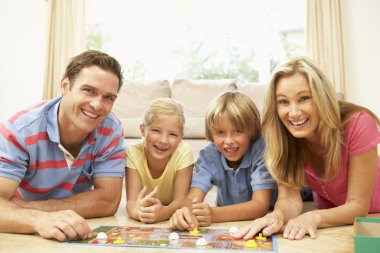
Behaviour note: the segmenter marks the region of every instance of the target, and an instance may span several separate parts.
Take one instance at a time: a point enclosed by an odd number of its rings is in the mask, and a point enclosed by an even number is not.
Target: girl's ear
[[[144,124],[140,124],[140,131],[143,138],[145,135],[145,125]]]

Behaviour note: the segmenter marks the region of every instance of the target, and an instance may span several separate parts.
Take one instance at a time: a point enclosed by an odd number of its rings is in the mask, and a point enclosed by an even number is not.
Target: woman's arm
[[[258,218],[251,223],[243,227],[236,233],[234,235],[235,238],[242,238],[247,239],[251,238],[257,234],[258,232],[262,230],[264,235],[268,236],[281,230],[283,226],[288,220],[297,216],[301,213],[303,204],[300,195],[299,189],[287,187],[287,186],[280,185],[278,188],[278,198],[275,205],[273,212],[269,213],[262,218]]]
[[[227,206],[211,207],[211,223],[218,222],[234,221],[243,220],[250,220],[262,217],[266,214],[269,208],[272,190],[260,190],[253,192],[251,200],[246,202]],[[235,215],[238,213],[240,215]]]

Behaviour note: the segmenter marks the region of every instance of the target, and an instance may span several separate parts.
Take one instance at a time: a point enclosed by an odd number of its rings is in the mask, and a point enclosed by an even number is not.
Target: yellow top
[[[163,173],[160,178],[153,179],[149,170],[143,142],[142,141],[127,148],[127,152],[126,163],[128,168],[133,169],[137,169],[140,175],[143,185],[147,185],[147,193],[151,192],[158,185],[158,198],[163,205],[168,205],[173,201],[174,181],[177,171],[185,168],[195,163],[195,162],[191,147],[186,143],[182,141],[172,155]]]

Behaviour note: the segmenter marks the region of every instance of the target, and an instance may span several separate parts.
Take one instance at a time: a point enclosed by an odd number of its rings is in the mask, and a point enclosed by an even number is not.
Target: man
[[[62,96],[42,103],[32,108],[20,112],[0,125],[0,232],[21,233],[37,233],[45,238],[53,238],[60,241],[80,239],[85,239],[91,236],[91,230],[84,218],[109,216],[115,214],[120,201],[125,166],[122,128],[117,118],[110,112],[122,84],[121,67],[115,59],[99,51],[88,51],[72,58],[61,81],[61,90]]]

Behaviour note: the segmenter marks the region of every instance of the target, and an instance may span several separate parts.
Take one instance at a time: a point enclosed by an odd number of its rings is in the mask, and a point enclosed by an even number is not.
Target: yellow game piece
[[[126,242],[120,238],[122,237],[117,237],[117,239],[112,242],[115,244],[123,244]]]
[[[256,248],[257,246],[256,242],[253,240],[248,240],[245,245],[245,247],[250,248]]]
[[[256,240],[262,241],[266,241],[267,239],[265,236],[264,237],[262,233],[258,233],[260,234],[254,238],[256,238]]]
[[[197,227],[194,227],[193,229],[188,232],[191,234],[199,234],[199,231]]]

